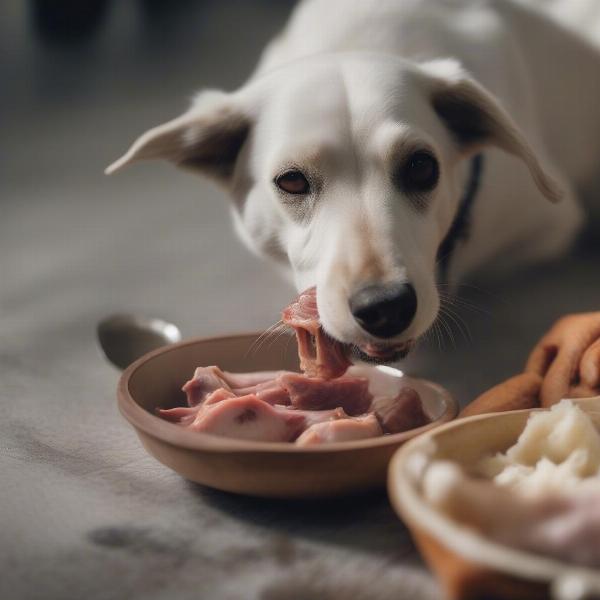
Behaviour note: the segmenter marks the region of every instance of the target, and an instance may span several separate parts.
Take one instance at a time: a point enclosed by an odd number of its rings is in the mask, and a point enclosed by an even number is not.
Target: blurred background
[[[0,221],[2,280],[0,291],[2,336],[13,355],[34,356],[36,361],[66,360],[88,354],[98,360],[93,337],[96,322],[108,313],[128,311],[171,319],[189,336],[265,328],[274,322],[293,292],[269,266],[249,255],[234,234],[229,222],[227,197],[211,183],[162,163],[143,163],[110,178],[102,172],[143,130],[176,116],[187,107],[191,94],[205,87],[237,88],[251,72],[265,43],[281,28],[295,3],[291,0],[176,0],[86,0],[4,2],[0,23],[3,149],[1,162],[2,214]],[[441,340],[436,336],[409,360],[408,368],[448,384],[465,401],[492,383],[519,370],[530,346],[559,313],[599,307],[597,280],[586,271],[589,252],[585,251],[561,267],[537,268],[513,281],[471,281],[460,289],[464,300],[457,303]]]
[[[212,0],[14,1],[3,2],[0,11],[0,58],[2,150],[0,158],[0,395],[4,413],[0,428],[3,486],[11,492],[0,507],[1,598],[40,597],[32,588],[44,590],[44,598],[123,597],[156,581],[169,589],[163,566],[184,568],[184,555],[201,561],[180,582],[179,597],[195,597],[204,584],[220,597],[249,599],[262,584],[255,575],[278,562],[265,563],[280,543],[299,545],[298,562],[339,567],[351,555],[372,566],[395,564],[399,557],[411,567],[415,585],[428,577],[383,497],[368,502],[366,520],[360,503],[346,504],[344,510],[300,512],[294,526],[285,507],[227,496],[192,486],[147,457],[115,408],[114,391],[118,374],[101,356],[95,341],[96,322],[110,313],[127,311],[166,318],[180,325],[185,337],[267,328],[295,292],[267,265],[250,256],[236,238],[229,221],[227,197],[208,182],[162,163],[143,163],[109,179],[102,172],[141,132],[182,112],[193,93],[204,87],[236,88],[250,74],[264,45],[283,25],[294,3],[289,0]],[[582,245],[564,260],[491,281],[482,276],[463,285],[442,338],[431,337],[402,367],[445,384],[463,405],[489,386],[521,370],[529,349],[559,315],[600,308],[598,251]],[[231,592],[227,573],[204,559],[221,554],[235,558],[240,592]],[[120,596],[102,595],[100,577],[108,569],[121,573]],[[411,589],[404,571],[391,589]],[[121,548],[131,550],[127,569],[123,571]],[[385,577],[396,578],[399,572],[386,566]],[[209,547],[188,526],[208,537]],[[75,571],[69,563],[83,556]],[[162,507],[177,505],[171,516]],[[385,576],[374,570],[373,582]]]
[[[2,301],[3,335],[14,334],[18,342],[35,331],[37,345],[49,337],[54,342],[76,327],[92,331],[94,320],[114,310],[131,310],[171,317],[190,335],[271,324],[290,294],[276,276],[242,250],[229,225],[227,199],[207,182],[160,164],[144,165],[111,179],[102,172],[145,129],[180,113],[194,92],[205,85],[232,89],[244,81],[265,42],[282,25],[293,3],[284,1],[126,1],[44,2],[4,2],[0,24],[3,116],[2,191],[3,216],[1,220],[3,252]],[[244,295],[253,290],[268,290],[261,303],[245,301]],[[39,328],[38,315],[46,326]]]

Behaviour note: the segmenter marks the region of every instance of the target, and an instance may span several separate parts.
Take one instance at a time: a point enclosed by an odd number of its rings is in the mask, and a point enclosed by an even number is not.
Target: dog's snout
[[[415,316],[417,308],[417,297],[414,287],[408,282],[397,284],[377,285],[370,285],[361,289],[352,296],[349,301],[350,309],[355,319],[364,330],[377,337],[384,338],[389,338],[399,334],[409,326]]]

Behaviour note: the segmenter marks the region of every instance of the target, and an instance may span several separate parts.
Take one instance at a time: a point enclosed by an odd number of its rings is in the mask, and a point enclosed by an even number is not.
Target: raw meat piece
[[[174,422],[184,426],[190,425],[194,420],[199,410],[203,409],[201,404],[191,407],[177,407],[169,409],[157,409],[156,412],[160,417],[168,421]]]
[[[217,403],[206,407],[198,412],[194,422],[187,427],[191,430],[230,438],[270,442],[292,442],[305,427],[305,417],[290,410],[282,408],[278,409],[259,399],[254,395],[244,396],[225,399]]]
[[[345,353],[345,345],[329,338],[320,326],[315,287],[303,293],[283,311],[283,321],[296,329],[300,361],[304,374],[287,371],[270,371],[251,373],[227,373],[215,366],[197,368],[192,379],[183,386],[189,406],[157,411],[160,417],[193,430],[241,439],[271,441],[293,441],[300,435],[298,443],[302,445],[364,438],[407,430],[429,422],[416,391],[404,387],[401,374],[392,370],[386,372],[383,368],[352,366]]]
[[[371,407],[385,433],[396,433],[405,431],[419,427],[429,423],[430,419],[424,411],[422,403],[418,393],[413,388],[407,387],[403,387],[396,397],[380,397],[374,399]]]
[[[234,398],[239,398],[229,391],[222,388],[212,393],[203,404],[192,407],[177,407],[170,409],[161,409],[157,410],[157,414],[164,419],[186,427],[192,424],[199,415],[200,412],[205,412],[215,404],[227,400]],[[314,424],[334,420],[350,418],[341,407],[329,410],[292,410],[280,405],[276,405],[272,407],[279,414],[284,416],[291,414],[302,418],[302,430]]]
[[[218,366],[209,366],[196,368],[192,379],[185,384],[182,389],[186,394],[187,400],[189,406],[195,406],[202,403],[210,393],[215,391],[220,388],[231,389],[226,380],[226,375]]]
[[[206,401],[211,394],[220,389],[228,390],[235,396],[241,396],[255,394],[261,399],[271,404],[289,404],[289,397],[285,389],[275,380],[286,371],[268,371],[253,373],[235,373],[225,372],[215,366],[208,367],[199,367],[195,370],[193,378],[184,385],[182,389],[187,395],[188,406],[196,406]],[[219,400],[213,399],[211,403]]]
[[[235,373],[227,371],[222,372],[225,379],[230,387],[237,390],[254,386],[277,379],[277,377],[287,372],[280,370],[275,371],[263,371],[244,373]]]
[[[294,409],[294,413],[303,415],[305,419],[305,429],[315,424],[320,423],[343,419],[348,419],[349,415],[341,407],[329,410],[304,410]]]
[[[203,402],[189,407],[177,407],[170,409],[158,409],[157,414],[163,418],[170,421],[175,422],[181,425],[191,425],[200,411],[211,405],[215,404],[224,400],[236,397],[236,394],[230,390],[225,388],[220,388],[208,394]]]
[[[272,405],[290,405],[290,399],[287,390],[279,385],[274,385],[258,390],[256,393],[257,397],[266,402]]]
[[[341,377],[330,380],[306,377],[299,374],[286,374],[279,377],[279,382],[288,392],[291,404],[295,408],[311,410],[318,410],[342,407],[348,415],[358,415],[368,412],[372,398],[368,391],[368,379],[360,377]]]
[[[229,389],[223,388],[219,388],[219,389],[209,394],[203,403],[202,406],[206,407],[217,403],[227,399],[233,398],[238,396],[234,392]]]
[[[336,442],[364,439],[381,436],[383,432],[376,418],[372,413],[361,417],[348,418],[323,422],[315,424],[306,429],[296,441],[296,445],[305,446]]]
[[[320,324],[316,298],[316,288],[312,287],[299,295],[297,299],[284,309],[282,316],[283,322],[295,329],[297,339],[301,370],[309,377],[318,377],[326,379],[331,379],[342,375],[351,364],[346,355],[347,349],[345,345],[330,338],[323,330]]]
[[[260,399],[270,404],[289,405],[290,403],[289,393],[282,385],[278,378],[263,381],[259,383],[242,388],[234,388],[235,395],[243,395],[254,394]],[[287,372],[281,371],[276,373],[278,374]]]

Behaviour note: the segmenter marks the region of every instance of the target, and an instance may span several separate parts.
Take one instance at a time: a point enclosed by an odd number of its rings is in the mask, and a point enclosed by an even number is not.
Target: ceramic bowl
[[[118,385],[118,402],[121,412],[134,428],[147,451],[158,460],[188,479],[221,490],[258,496],[290,498],[322,497],[364,491],[385,485],[388,462],[395,450],[408,440],[454,418],[457,413],[457,404],[445,389],[428,381],[406,377],[407,383],[419,392],[433,423],[402,433],[366,440],[335,443],[312,447],[298,447],[293,444],[256,442],[233,439],[185,430],[154,415],[155,408],[169,408],[186,403],[181,388],[199,365],[218,365],[225,370],[241,372],[280,369],[299,370],[294,340],[286,336],[265,343],[258,349],[253,349],[259,333],[204,339],[193,339],[159,349],[142,357],[125,370]]]
[[[397,452],[390,463],[388,483],[389,494],[395,510],[408,526],[423,556],[437,576],[448,600],[478,599],[529,600],[543,599],[562,600],[581,600],[589,598],[600,598],[600,572],[581,568],[549,558],[503,546],[458,523],[426,502],[421,491],[421,477],[428,462],[439,459],[456,461],[467,469],[480,460],[483,456],[505,451],[516,442],[533,410],[522,410],[512,412],[478,415],[453,421],[412,441]],[[574,401],[600,425],[600,397]]]

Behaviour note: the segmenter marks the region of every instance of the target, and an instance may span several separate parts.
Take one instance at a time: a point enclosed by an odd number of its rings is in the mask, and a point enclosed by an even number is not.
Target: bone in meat
[[[318,377],[326,379],[330,379],[341,376],[351,364],[346,355],[346,349],[345,345],[331,339],[323,330],[320,323],[316,297],[316,288],[313,287],[300,294],[297,299],[284,309],[282,316],[283,322],[294,328],[297,339],[301,370],[309,377]]]

